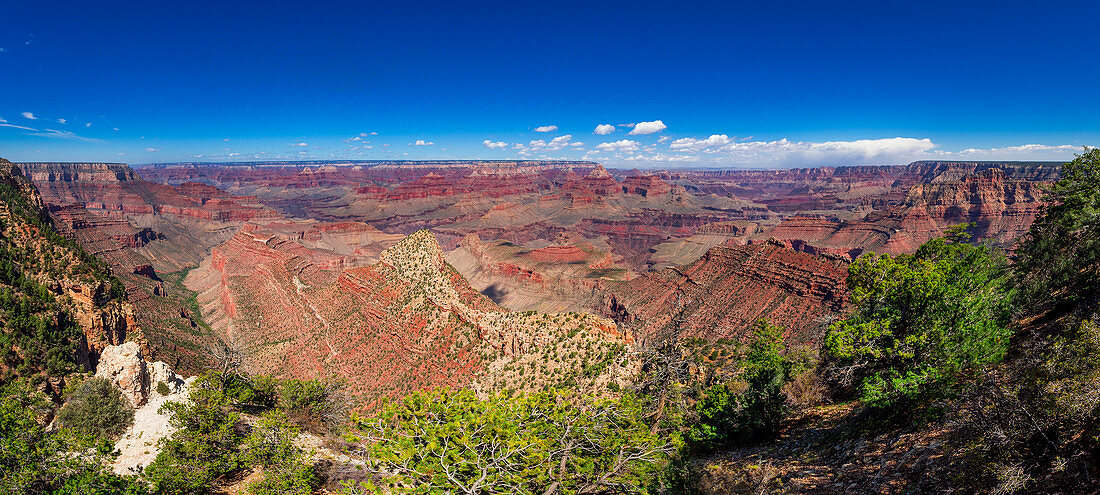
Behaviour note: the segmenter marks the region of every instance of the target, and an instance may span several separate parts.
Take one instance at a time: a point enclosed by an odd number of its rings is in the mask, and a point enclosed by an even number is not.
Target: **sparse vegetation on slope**
[[[696,405],[697,422],[690,427],[688,437],[697,449],[711,451],[731,445],[769,438],[775,434],[789,407],[782,389],[793,377],[795,361],[783,354],[784,347],[782,329],[769,325],[767,321],[761,320],[755,326],[748,353],[744,357],[741,374],[737,379],[710,386]]]

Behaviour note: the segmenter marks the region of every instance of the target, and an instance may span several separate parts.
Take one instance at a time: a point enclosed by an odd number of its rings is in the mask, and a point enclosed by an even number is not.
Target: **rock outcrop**
[[[147,402],[151,393],[157,389],[159,383],[165,383],[170,394],[179,392],[184,385],[184,380],[175,374],[167,364],[162,362],[149,363],[143,359],[141,348],[136,342],[127,342],[120,345],[107,346],[101,353],[95,376],[107,379],[116,385],[134,408],[139,408]]]
[[[156,458],[160,448],[159,441],[173,434],[175,430],[170,420],[171,414],[160,407],[166,403],[187,401],[190,385],[196,377],[184,378],[179,376],[164,362],[148,362],[144,360],[139,346],[131,342],[106,348],[95,376],[109,379],[118,387],[134,409],[133,422],[116,442],[115,449],[119,454],[111,466],[114,472],[121,475],[137,475]]]
[[[628,176],[622,183],[622,189],[624,193],[641,195],[646,197],[668,195],[671,191],[671,186],[656,175],[636,175],[634,176]]]
[[[788,344],[820,342],[824,328],[830,320],[843,312],[847,303],[845,279],[847,263],[839,258],[816,256],[794,251],[775,241],[755,245],[711,248],[702,258],[686,266],[668,268],[626,282],[605,284],[600,308],[602,313],[634,331],[639,340],[653,344],[685,337],[699,337],[711,340],[722,338],[744,340],[754,322],[761,318],[785,329]]]

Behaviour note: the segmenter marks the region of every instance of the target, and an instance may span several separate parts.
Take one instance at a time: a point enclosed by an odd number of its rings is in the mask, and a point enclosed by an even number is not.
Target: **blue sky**
[[[916,159],[1061,159],[1100,141],[1100,2],[660,2],[510,2],[470,4],[463,2],[84,2],[12,1],[0,6],[0,156],[13,160],[98,160],[137,163],[192,160],[524,158],[589,159],[620,167],[773,167],[907,162]]]

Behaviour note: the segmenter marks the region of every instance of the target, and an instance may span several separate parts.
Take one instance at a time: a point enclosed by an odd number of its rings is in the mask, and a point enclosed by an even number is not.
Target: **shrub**
[[[744,367],[739,381],[722,383],[709,387],[695,408],[700,420],[687,433],[695,448],[706,451],[768,437],[774,434],[788,409],[783,388],[790,380],[793,362],[782,354],[784,343],[781,329],[770,325],[764,320],[759,320],[754,327],[753,339],[744,360]]]
[[[1097,309],[1100,298],[1100,148],[1091,148],[1062,167],[1060,180],[1055,183],[1044,197],[1044,205],[1024,240],[1017,249],[1014,270],[1019,290],[1017,299],[1019,307],[1032,313],[1049,307],[1063,313],[1074,312],[1087,316]]]
[[[292,443],[299,431],[287,422],[286,415],[277,409],[266,413],[254,424],[251,432],[244,444],[245,459],[249,464],[263,467],[264,473],[261,479],[248,485],[250,492],[255,495],[275,495],[310,494],[317,483],[317,478],[312,465],[306,463],[304,453]]]
[[[167,396],[170,392],[168,385],[163,381],[158,381],[156,388],[157,393],[163,396]]]
[[[671,442],[645,424],[640,406],[630,393],[617,400],[591,399],[575,406],[556,393],[517,394],[511,398],[497,393],[482,401],[470,390],[451,391],[444,389],[414,394],[384,407],[377,417],[358,423],[370,442],[365,445],[372,471],[389,486],[380,490],[369,484],[357,487],[383,493],[473,493],[490,494],[533,493],[637,493],[653,483],[674,450],[675,437]]]
[[[248,485],[249,491],[252,495],[308,495],[312,493],[317,480],[312,466],[302,462],[296,462],[281,465],[271,470],[265,470],[264,475],[261,479]]]
[[[243,374],[228,374],[223,377],[219,375],[211,375],[220,381],[225,395],[232,400],[234,406],[239,409],[252,411],[269,409],[276,406],[279,394],[278,390],[279,382],[275,379],[264,375],[252,376],[247,376]]]
[[[339,383],[323,383],[317,380],[303,380],[290,379],[279,382],[278,406],[287,416],[291,421],[315,431],[329,430],[335,428],[345,422],[349,401],[344,392],[343,385]]]
[[[304,453],[292,443],[299,430],[288,424],[286,417],[280,410],[268,410],[249,431],[238,412],[240,398],[265,396],[275,381],[266,379],[227,382],[220,374],[208,373],[199,377],[190,387],[190,400],[186,403],[168,403],[161,407],[171,415],[169,423],[178,430],[169,438],[162,440],[162,449],[155,461],[145,470],[145,478],[160,494],[215,493],[219,479],[253,467],[264,467],[263,478],[249,486],[253,493],[264,495],[310,493],[316,479],[312,467],[306,463]]]
[[[97,495],[120,494],[136,495],[146,493],[144,485],[135,482],[130,478],[116,475],[104,469],[103,465],[111,459],[107,455],[113,446],[109,441],[103,440],[85,455],[70,455],[74,451],[84,451],[88,443],[82,440],[78,442],[64,431],[47,432],[37,418],[51,411],[51,405],[24,383],[10,383],[0,391],[0,492],[15,495],[48,493],[69,495],[84,494]]]
[[[175,402],[166,403],[161,409],[171,414],[170,423],[177,431],[169,438],[161,440],[161,451],[153,462],[146,468],[145,477],[159,493],[173,494],[210,493],[215,489],[214,482],[217,478],[244,468],[240,452],[243,436],[240,415],[230,409],[230,400],[221,391],[219,381],[215,376],[208,374],[200,377],[190,386],[190,401],[185,403]]]
[[[855,387],[864,401],[876,407],[889,407],[917,399],[940,397],[953,382],[956,373],[973,366],[1000,360],[1006,352],[1010,335],[1008,327],[1010,293],[1007,283],[1007,263],[1001,253],[991,247],[963,243],[968,237],[959,226],[949,230],[946,237],[929,240],[912,255],[870,255],[862,257],[850,265],[847,283],[856,309],[849,317],[833,324],[826,335],[824,347],[843,388]]]
[[[133,411],[118,389],[107,378],[92,378],[82,382],[56,416],[58,424],[70,429],[87,438],[106,438],[115,439],[125,431],[133,421]]]

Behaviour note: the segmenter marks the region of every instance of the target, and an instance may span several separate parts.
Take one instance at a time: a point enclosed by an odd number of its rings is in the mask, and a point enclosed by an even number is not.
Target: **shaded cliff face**
[[[773,241],[754,245],[710,248],[699,260],[684,266],[667,268],[626,282],[605,284],[601,312],[631,329],[639,341],[658,345],[689,337],[713,340],[723,338],[741,341],[748,337],[753,323],[762,317],[785,329],[788,344],[819,343],[828,322],[844,311],[847,301],[845,280],[847,263],[835,257],[830,258],[798,252]]]
[[[965,175],[956,180],[947,180],[917,185],[910,189],[906,199],[906,220],[902,222],[901,228],[919,233],[919,228],[906,229],[910,224],[931,220],[932,224],[924,229],[940,235],[944,227],[960,223],[973,223],[972,233],[976,238],[993,240],[1006,247],[1025,234],[1038,213],[1046,183],[1027,180],[1012,179],[1006,171],[999,169],[988,169],[977,173]]]
[[[342,378],[354,394],[371,401],[429,387],[478,385],[488,387],[537,388],[553,381],[551,369],[567,367],[587,353],[609,354],[614,346],[624,347],[629,341],[611,321],[590,315],[519,313],[505,311],[470,286],[460,274],[445,262],[443,251],[432,234],[422,230],[369,257],[377,261],[361,267],[359,261],[335,262],[342,255],[304,245],[301,241],[269,228],[246,229],[213,250],[212,256],[188,277],[187,284],[198,292],[205,317],[224,340],[237,343],[247,351],[253,371],[305,378]],[[545,379],[522,381],[504,371],[497,361],[524,362],[532,368],[545,367]],[[604,387],[610,378],[604,373],[578,385],[580,391]],[[579,353],[559,363],[543,352],[551,348]]]
[[[104,347],[128,340],[143,340],[134,322],[133,309],[106,266],[72,240],[61,235],[56,230],[34,185],[11,163],[0,158],[0,275],[0,317],[5,323],[2,333],[4,359],[0,361],[0,381],[17,376],[42,375],[50,378],[43,383],[44,391],[55,398],[63,385],[63,375],[81,368],[91,371]]]

